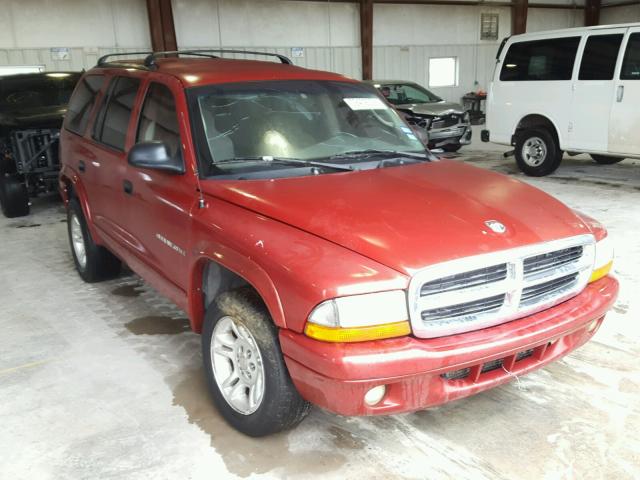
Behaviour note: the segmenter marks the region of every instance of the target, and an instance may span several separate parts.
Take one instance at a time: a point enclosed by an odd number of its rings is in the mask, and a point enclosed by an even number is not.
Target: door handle
[[[624,95],[624,87],[623,85],[619,85],[617,89],[617,102],[622,102]]]
[[[126,194],[131,195],[133,192],[133,187],[132,183],[128,180],[124,180],[123,183],[123,189]]]
[[[80,160],[78,164],[78,168],[80,172],[85,172],[86,168],[85,162],[82,160]]]

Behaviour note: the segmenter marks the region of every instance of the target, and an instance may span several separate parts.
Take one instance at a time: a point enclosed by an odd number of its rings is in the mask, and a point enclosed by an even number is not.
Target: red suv
[[[153,53],[138,61],[109,56],[84,75],[72,97],[61,137],[60,189],[68,209],[68,233],[78,273],[90,283],[117,275],[122,261],[188,313],[193,330],[202,333],[203,359],[213,400],[228,422],[247,435],[260,436],[291,427],[306,415],[310,402],[342,415],[388,414],[422,409],[473,394],[501,384],[553,361],[583,344],[595,333],[616,297],[619,283],[610,275],[613,253],[606,231],[598,222],[574,211],[548,195],[515,179],[458,162],[433,158],[394,110],[371,87],[336,74],[299,68],[277,54],[276,62],[217,58],[220,51]]]

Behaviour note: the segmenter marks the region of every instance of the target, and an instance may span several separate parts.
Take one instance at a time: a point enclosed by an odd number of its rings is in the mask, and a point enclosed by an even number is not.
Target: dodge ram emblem
[[[493,232],[500,234],[504,233],[506,232],[506,228],[501,222],[494,220],[488,220],[484,222],[486,226],[490,228]]]

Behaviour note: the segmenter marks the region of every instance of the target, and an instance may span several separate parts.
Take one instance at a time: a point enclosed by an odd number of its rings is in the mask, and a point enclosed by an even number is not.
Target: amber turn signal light
[[[329,327],[308,322],[305,328],[305,334],[309,337],[321,341],[338,343],[342,342],[346,343],[385,339],[399,337],[408,335],[412,332],[408,321],[399,322],[369,326],[343,328],[337,327]]]

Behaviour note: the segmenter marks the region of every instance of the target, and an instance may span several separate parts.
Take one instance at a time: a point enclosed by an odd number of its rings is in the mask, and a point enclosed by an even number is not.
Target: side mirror
[[[138,167],[164,171],[177,174],[181,174],[185,173],[184,163],[181,158],[172,158],[170,154],[167,146],[164,142],[158,141],[148,141],[139,143],[133,146],[128,153],[128,163],[133,166]]]

